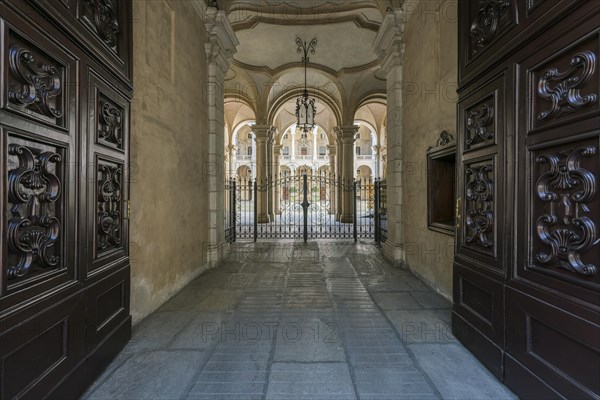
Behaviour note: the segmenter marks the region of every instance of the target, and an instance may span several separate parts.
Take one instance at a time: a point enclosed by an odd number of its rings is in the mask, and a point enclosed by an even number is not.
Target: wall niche
[[[455,235],[455,211],[454,207],[456,202],[456,178],[455,174],[456,168],[456,143],[454,137],[446,131],[442,131],[436,145],[431,147],[427,151],[427,168],[428,172],[427,176],[428,206],[428,229],[451,235]]]

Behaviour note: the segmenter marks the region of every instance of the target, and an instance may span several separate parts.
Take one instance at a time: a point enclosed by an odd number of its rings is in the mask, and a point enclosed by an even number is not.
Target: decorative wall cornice
[[[205,47],[206,52],[209,63],[214,63],[224,75],[229,68],[229,61],[237,51],[236,48],[239,44],[237,37],[224,11],[220,11],[213,7],[207,7],[204,13],[204,22],[208,37]]]
[[[382,69],[386,75],[394,66],[403,65],[405,45],[403,38],[405,22],[405,18],[403,10],[399,9],[394,10],[390,9],[385,15],[380,28],[374,41],[373,46],[375,52],[381,61],[382,65]]]

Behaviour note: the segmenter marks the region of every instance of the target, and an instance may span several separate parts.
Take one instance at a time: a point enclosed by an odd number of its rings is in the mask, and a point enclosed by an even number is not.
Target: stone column
[[[330,175],[331,179],[336,177],[336,145],[328,145],[327,148],[329,153],[329,157],[330,163],[329,162]],[[329,200],[330,204],[329,211],[330,214],[336,214],[336,201],[337,187],[330,180],[330,187]]]
[[[229,60],[236,51],[236,47],[239,43],[225,12],[213,7],[208,7],[204,10],[205,14],[204,22],[208,37],[205,47],[208,64],[208,81],[203,84],[208,108],[208,158],[204,175],[205,179],[203,185],[208,188],[209,240],[206,251],[207,260],[210,266],[216,266],[222,258],[224,249],[227,244],[224,234],[224,187],[225,175],[223,170],[224,166],[224,96],[224,77],[229,67]]]
[[[236,172],[234,168],[235,168],[235,147],[234,145],[230,145],[228,146],[229,154],[229,163],[228,170],[229,168],[228,174],[230,178],[235,178],[235,174]]]
[[[281,195],[280,190],[280,186],[279,182],[280,176],[280,161],[281,151],[282,145],[274,144],[273,159],[273,179],[275,183],[274,192],[273,206],[275,215],[281,215],[280,199]]]
[[[373,174],[374,174],[373,178],[378,178],[380,175],[380,150],[381,146],[380,145],[376,145],[372,147],[373,151],[374,169]]]
[[[388,223],[388,237],[382,247],[384,256],[396,264],[403,265],[405,261],[403,208],[403,141],[404,137],[403,128],[403,68],[404,48],[403,35],[405,18],[402,9],[390,10],[385,15],[373,45],[376,53],[382,61],[382,71],[386,79],[387,105],[387,166],[387,201]]]
[[[267,186],[269,173],[268,154],[269,131],[271,130],[271,127],[267,125],[254,125],[252,128],[255,135],[256,145],[256,176],[259,188],[257,195],[258,199],[257,219],[258,223],[266,223],[270,222],[270,216],[268,206],[269,200],[269,194],[265,187]]]
[[[340,218],[340,222],[345,223],[352,223],[354,214],[352,184],[354,176],[354,148],[355,136],[359,128],[357,125],[347,125],[345,126],[338,127],[337,132],[339,142],[341,146],[340,150],[341,166],[341,178],[344,186],[341,191],[341,204],[342,208]]]
[[[276,128],[272,126],[268,133],[267,146],[267,160],[268,172],[267,170],[268,178],[267,176],[268,185],[267,189],[268,195],[268,213],[271,221],[274,217],[274,191],[273,184],[274,176],[273,171],[274,165],[273,156],[275,137]]]
[[[335,206],[336,214],[336,220],[339,221],[341,217],[342,211],[342,151],[342,147],[339,128],[335,127],[334,126],[334,130],[336,139],[336,184],[336,201]]]

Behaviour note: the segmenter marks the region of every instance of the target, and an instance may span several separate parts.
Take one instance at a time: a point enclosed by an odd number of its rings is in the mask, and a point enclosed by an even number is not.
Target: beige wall
[[[206,101],[203,97],[203,88],[207,78],[207,64],[204,44],[206,37],[202,22],[190,2],[171,0],[134,0],[134,96],[132,108],[131,162],[133,174],[131,185],[131,220],[130,233],[132,266],[131,311],[135,323],[155,309],[205,269],[205,247],[208,231],[208,191],[203,186],[202,172],[207,155],[208,126]]]
[[[404,119],[404,177],[405,181],[404,202],[406,253],[406,259],[408,266],[442,294],[450,299],[452,295],[452,261],[454,249],[454,237],[427,229],[427,160],[426,153],[429,146],[435,145],[441,131],[446,130],[455,136],[456,128],[457,36],[456,0],[422,0],[408,20],[405,29],[406,46],[405,53],[404,88],[405,92]],[[433,15],[432,10],[438,10]]]

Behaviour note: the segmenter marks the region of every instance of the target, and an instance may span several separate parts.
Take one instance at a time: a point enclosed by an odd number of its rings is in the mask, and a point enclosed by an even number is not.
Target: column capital
[[[257,141],[260,140],[265,140],[265,141],[269,139],[270,130],[272,129],[272,125],[252,125],[251,129],[255,136]]]
[[[339,142],[340,141],[344,141],[346,142],[350,140],[354,143],[356,133],[358,132],[359,126],[357,125],[346,125],[342,126],[334,127],[334,131]]]
[[[372,148],[375,153],[379,153],[380,149],[381,151],[381,146],[379,145],[375,145],[373,146],[372,147]]]

